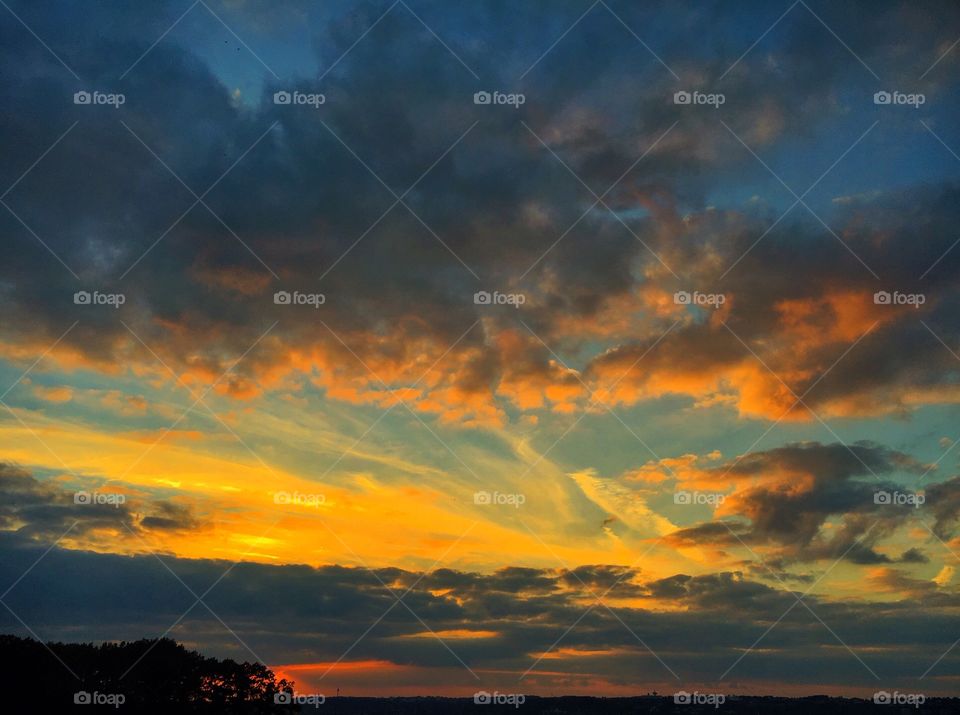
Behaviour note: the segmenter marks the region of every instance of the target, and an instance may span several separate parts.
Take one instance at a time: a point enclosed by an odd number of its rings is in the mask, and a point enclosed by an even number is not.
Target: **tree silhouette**
[[[85,707],[84,712],[113,710],[118,699],[122,698],[124,712],[271,713],[296,712],[296,706],[275,704],[275,695],[280,691],[293,692],[293,683],[285,679],[277,680],[272,671],[261,664],[206,657],[167,638],[128,642],[95,644],[41,643],[35,640],[0,634],[0,654],[5,665],[0,670],[0,685],[17,707],[9,712],[55,712],[72,707],[80,699],[89,698],[93,707]]]

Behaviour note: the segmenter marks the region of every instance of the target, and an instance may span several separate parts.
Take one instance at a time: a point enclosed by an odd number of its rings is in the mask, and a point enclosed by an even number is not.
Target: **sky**
[[[958,414],[960,399],[960,128],[957,124],[960,10],[953,2],[522,2],[179,0],[161,3],[2,1],[0,11],[0,492],[0,629],[47,640],[117,640],[166,635],[207,653],[266,663],[305,693],[469,695],[480,690],[530,694],[626,695],[683,691],[785,694],[960,693],[960,494]]]

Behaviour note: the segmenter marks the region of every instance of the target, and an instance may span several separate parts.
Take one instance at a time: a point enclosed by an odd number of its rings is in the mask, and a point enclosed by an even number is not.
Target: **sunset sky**
[[[0,1],[0,603],[0,631],[66,642],[168,636],[206,653],[265,663],[309,693],[470,695],[475,692],[618,695],[694,690],[783,694],[960,693],[960,281],[960,8],[953,2],[623,2],[176,0],[162,3]]]

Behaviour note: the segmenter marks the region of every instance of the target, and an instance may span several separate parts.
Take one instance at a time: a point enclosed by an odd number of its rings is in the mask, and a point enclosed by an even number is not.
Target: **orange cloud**
[[[32,390],[34,395],[40,399],[49,402],[58,403],[62,403],[71,401],[74,393],[73,388],[66,386],[47,387],[39,385],[35,385]]]

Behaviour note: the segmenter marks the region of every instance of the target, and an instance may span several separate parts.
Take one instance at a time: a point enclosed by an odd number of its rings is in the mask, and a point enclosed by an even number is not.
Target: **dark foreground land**
[[[459,714],[482,715],[489,713],[516,713],[520,715],[631,715],[664,714],[688,715],[772,713],[782,715],[804,715],[810,713],[842,714],[881,713],[899,715],[918,713],[944,715],[960,713],[960,699],[930,699],[919,707],[882,705],[863,700],[818,696],[806,698],[751,697],[729,699],[720,706],[675,703],[672,696],[625,698],[558,697],[554,698],[528,697],[521,706],[475,704],[471,699],[424,698],[331,698],[317,710],[304,707],[300,712],[335,713],[346,715],[384,715],[394,713],[424,715]]]
[[[521,715],[586,715],[772,713],[781,715],[886,713],[890,715],[926,713],[939,715],[960,714],[960,698],[914,698],[907,704],[878,704],[865,700],[819,696],[803,698],[745,697],[693,693],[680,697],[694,702],[676,702],[674,695],[619,698],[509,696],[487,692],[475,698],[362,698],[295,695],[295,684],[276,677],[266,666],[206,657],[169,639],[99,644],[46,643],[0,634],[0,713],[233,713],[241,714],[306,713],[349,715],[421,715],[517,713]]]

